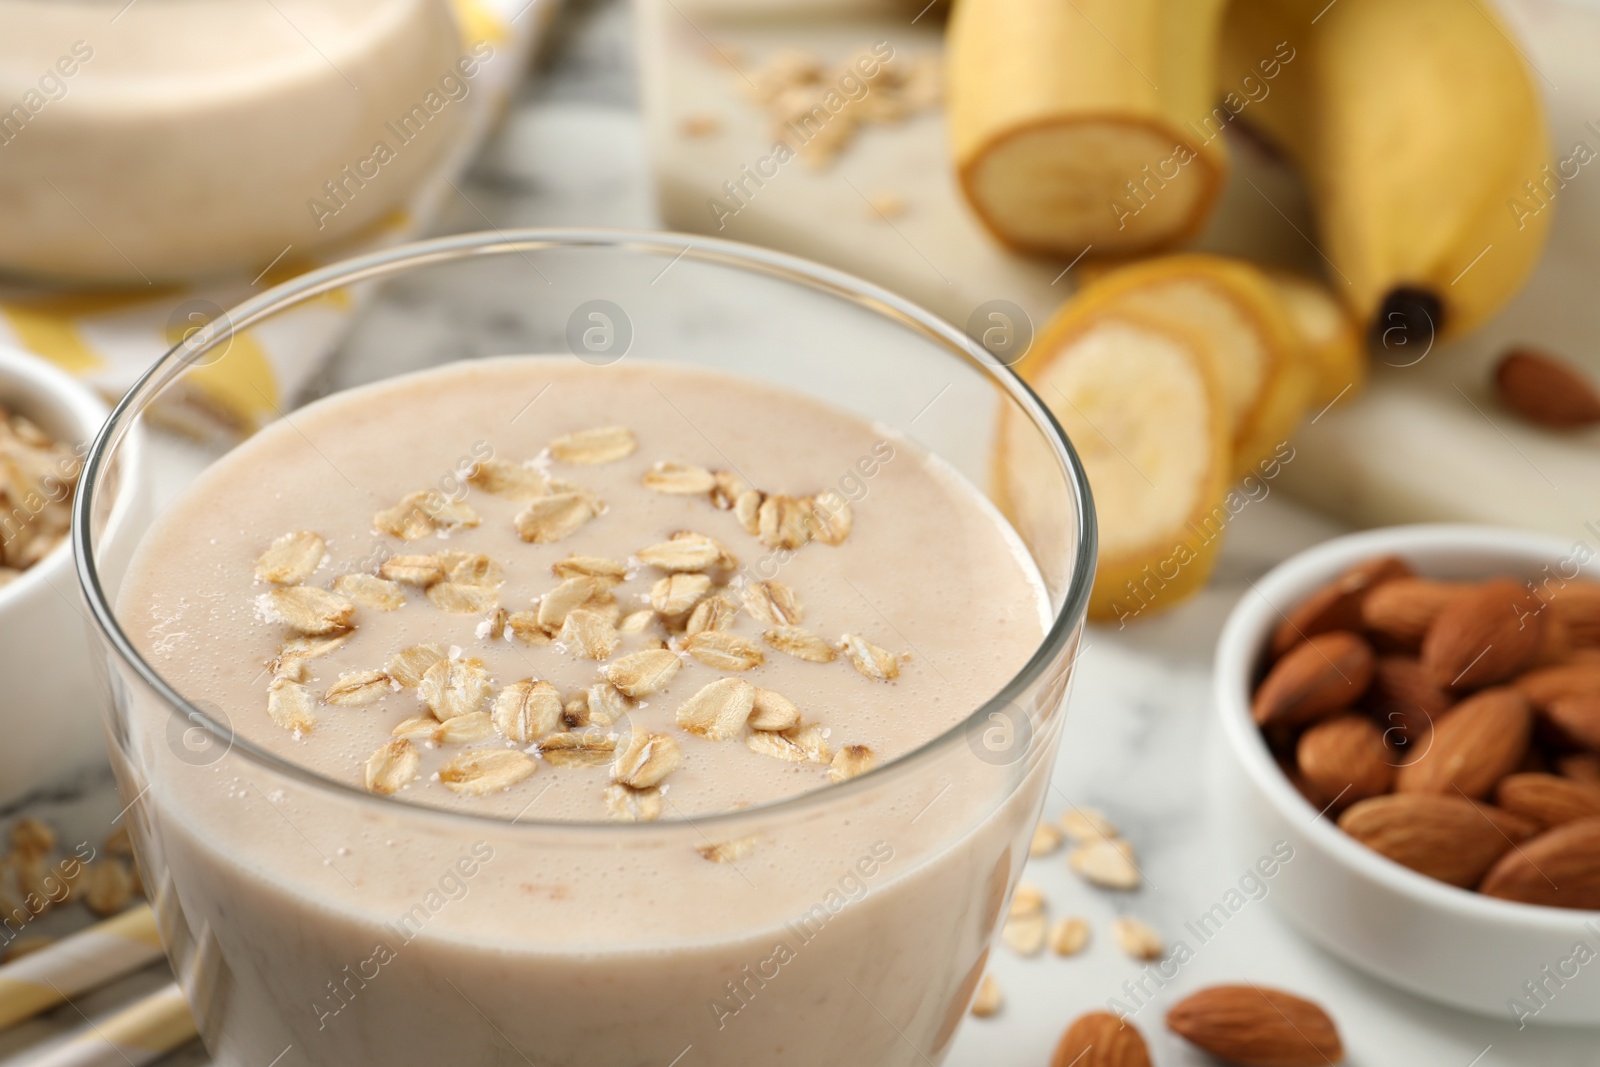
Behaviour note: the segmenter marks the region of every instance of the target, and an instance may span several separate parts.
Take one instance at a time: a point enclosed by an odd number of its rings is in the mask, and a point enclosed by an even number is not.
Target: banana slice
[[[1084,313],[1070,303],[1045,329],[1018,369],[1057,417],[1084,463],[1095,502],[1099,533],[1099,560],[1089,610],[1090,618],[1123,621],[1170,606],[1200,588],[1209,576],[1229,514],[1219,505],[1233,467],[1229,406],[1196,334],[1133,312]],[[996,497],[1025,540],[1034,543],[1066,527],[1029,488],[1052,476],[1048,458],[1031,430],[1012,415],[1002,418],[997,450]]]
[[[1327,287],[1309,277],[1285,271],[1272,271],[1269,276],[1302,342],[1313,376],[1311,406],[1316,409],[1348,400],[1359,394],[1366,381],[1366,354],[1358,324]]]
[[[1224,394],[1233,429],[1233,474],[1241,477],[1285,442],[1303,414],[1310,397],[1313,376],[1300,339],[1276,289],[1260,270],[1242,261],[1207,255],[1179,255],[1151,259],[1105,273],[1080,291],[1072,303],[1083,311],[1131,311],[1182,330],[1193,330]]]

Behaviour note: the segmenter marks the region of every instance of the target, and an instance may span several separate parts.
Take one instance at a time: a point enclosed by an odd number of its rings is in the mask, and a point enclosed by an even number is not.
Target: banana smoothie
[[[196,747],[193,728],[153,702],[130,710],[131,745],[153,780],[132,809],[157,911],[209,1045],[219,1062],[585,1065],[870,1065],[938,1062],[964,1012],[1042,797],[1048,757],[1000,758],[978,743],[930,746],[1003,690],[1044,640],[1050,610],[1027,550],[985,498],[952,468],[914,443],[806,396],[718,373],[643,362],[602,368],[554,358],[514,357],[454,365],[337,394],[289,415],[210,467],[144,537],[118,601],[123,630],[164,681],[233,734]],[[985,725],[1028,731],[1027,708]]]

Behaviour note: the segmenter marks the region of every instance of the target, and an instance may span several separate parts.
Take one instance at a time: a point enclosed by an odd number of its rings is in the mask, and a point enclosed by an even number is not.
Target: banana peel
[[[1244,119],[1272,139],[1298,165],[1312,193],[1319,249],[1331,264],[1330,282],[1365,327],[1371,344],[1422,344],[1471,332],[1507,302],[1526,280],[1543,249],[1553,212],[1528,208],[1529,197],[1547,177],[1548,128],[1533,74],[1491,4],[1468,0],[1235,0],[1225,15],[1218,74],[1224,85],[1241,78],[1280,40],[1292,40],[1305,55],[1283,68],[1270,94],[1252,104]]]

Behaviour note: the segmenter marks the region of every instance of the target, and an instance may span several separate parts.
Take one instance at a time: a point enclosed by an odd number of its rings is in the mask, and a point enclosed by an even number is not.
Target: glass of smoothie
[[[451,237],[394,249],[309,273],[234,309],[163,357],[117,408],[88,458],[73,531],[79,573],[102,644],[110,750],[149,897],[208,1048],[220,1064],[865,1067],[941,1063],[973,994],[1047,790],[1094,565],[1093,513],[1082,468],[1050,414],[999,359],[960,331],[884,290],[795,258],[700,237],[599,231],[518,231]],[[433,302],[486,330],[356,339],[314,399],[204,464],[152,521],[107,539],[108,472],[136,423],[194,366],[247,365],[279,316],[317,301],[355,298],[380,281],[386,301]],[[1027,498],[995,499],[988,486],[1005,464],[1025,464]]]

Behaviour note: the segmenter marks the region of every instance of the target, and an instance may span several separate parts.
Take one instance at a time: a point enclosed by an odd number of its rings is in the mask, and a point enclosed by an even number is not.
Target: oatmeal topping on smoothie
[[[268,694],[268,715],[284,729],[308,734],[316,723],[317,694],[300,682],[306,660],[333,648],[355,629],[360,609],[389,613],[407,607],[404,587],[421,588],[432,607],[448,615],[483,615],[475,636],[484,641],[518,640],[600,663],[603,681],[566,698],[552,682],[532,676],[497,687],[483,661],[434,644],[414,645],[394,653],[384,667],[342,672],[320,695],[320,704],[342,709],[363,709],[409,687],[430,713],[407,717],[365,764],[366,788],[381,795],[397,794],[422,774],[418,747],[485,744],[450,759],[436,778],[453,792],[478,796],[517,785],[538,767],[530,752],[558,768],[611,766],[604,802],[611,817],[641,822],[660,816],[663,782],[684,760],[672,735],[633,728],[624,735],[609,731],[637,701],[666,689],[686,656],[722,673],[745,673],[767,662],[759,640],[732,630],[741,611],[766,628],[761,635],[771,647],[810,663],[831,663],[837,651],[797,625],[805,613],[797,591],[778,579],[753,580],[738,574],[739,560],[721,541],[691,529],[637,549],[628,562],[575,552],[548,567],[558,582],[527,609],[510,613],[498,600],[514,562],[458,550],[390,555],[370,573],[340,573],[326,589],[306,584],[329,558],[326,539],[305,529],[278,536],[256,561],[254,579],[276,586],[258,598],[263,617],[303,634],[283,647]],[[836,783],[874,766],[871,748],[852,744],[832,753],[823,726],[804,722],[800,707],[783,695],[732,677],[705,684],[677,705],[674,721],[681,730],[715,742],[744,738],[751,752],[793,763],[823,765]],[[725,511],[746,498],[759,540],[772,547],[794,549],[814,540],[839,546],[854,524],[846,501],[832,491],[801,498],[748,491],[735,476],[663,459],[648,466],[638,482],[643,489],[671,496],[701,496]],[[467,483],[527,505],[514,519],[521,539],[539,544],[570,536],[607,509],[589,491],[549,478],[537,465],[487,459],[467,473]],[[482,517],[465,503],[428,491],[412,493],[373,519],[378,531],[408,543],[478,526]],[[550,442],[547,459],[583,466],[622,462],[638,449],[633,433],[616,426],[567,434]],[[901,657],[855,634],[845,634],[837,646],[860,674],[878,682],[897,678]],[[662,573],[645,596],[651,606],[625,615],[615,590],[648,570]]]
[[[311,405],[288,432],[269,428],[237,450],[251,477],[207,478],[210,506],[163,525],[174,546],[139,610],[153,659],[195,697],[225,709],[243,737],[289,760],[395,800],[510,819],[692,818],[818,789],[859,776],[952,728],[1037,641],[1040,601],[998,516],[951,468],[844,412],[748,382],[675,368],[635,367],[620,375],[536,359],[437,371]],[[969,567],[932,587],[924,579],[956,558]]]

